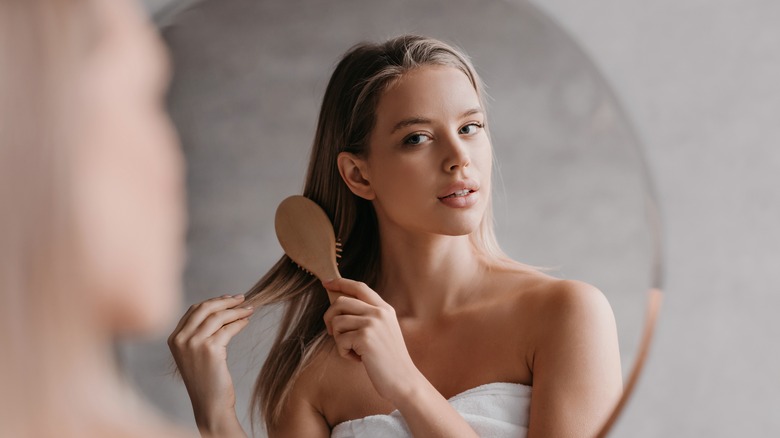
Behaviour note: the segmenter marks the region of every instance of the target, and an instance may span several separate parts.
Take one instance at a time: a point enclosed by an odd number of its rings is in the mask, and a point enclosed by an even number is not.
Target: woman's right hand
[[[168,339],[168,343],[191,400],[197,425],[202,434],[217,436],[239,436],[244,435],[235,413],[235,395],[234,388],[227,364],[227,346],[231,339],[246,326],[254,310],[251,306],[243,306],[244,295],[224,295],[192,305],[183,316],[177,326]]]

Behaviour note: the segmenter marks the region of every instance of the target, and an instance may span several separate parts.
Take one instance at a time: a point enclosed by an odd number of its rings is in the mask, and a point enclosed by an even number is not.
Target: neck
[[[468,235],[458,236],[448,236],[428,234],[413,234],[394,228],[380,226],[381,260],[380,276],[377,288],[385,300],[394,307],[399,317],[408,317],[426,319],[432,319],[452,311],[473,298],[473,294],[485,268],[484,260],[477,255]]]

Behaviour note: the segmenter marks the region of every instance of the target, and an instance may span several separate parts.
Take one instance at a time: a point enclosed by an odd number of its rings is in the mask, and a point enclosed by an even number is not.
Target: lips
[[[451,185],[441,192],[439,196],[437,196],[439,200],[443,199],[464,197],[470,194],[479,190],[479,185],[475,181],[467,180],[462,180],[464,181],[459,181]]]
[[[440,198],[441,199],[453,198],[466,196],[473,192],[474,191],[467,189],[465,189],[451,194],[447,196]]]

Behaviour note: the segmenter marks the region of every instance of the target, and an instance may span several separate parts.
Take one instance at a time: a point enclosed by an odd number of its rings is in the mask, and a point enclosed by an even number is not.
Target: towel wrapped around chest
[[[513,383],[497,382],[483,385],[473,388],[454,396],[448,400],[480,437],[485,438],[524,438],[527,434],[530,410],[531,386]],[[331,433],[331,438],[404,438],[412,436],[400,412],[395,411],[386,415],[374,415],[341,423],[335,426]]]

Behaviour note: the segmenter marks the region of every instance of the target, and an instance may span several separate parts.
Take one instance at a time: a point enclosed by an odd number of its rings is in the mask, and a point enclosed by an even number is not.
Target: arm
[[[433,386],[424,376],[418,372],[420,380],[417,384],[411,385],[408,392],[393,402],[402,415],[414,437],[439,437],[478,438],[477,434],[465,420]]]
[[[307,394],[312,392],[306,379],[299,379],[295,384],[277,423],[268,426],[268,438],[297,438],[301,437],[314,438],[330,438],[330,429],[326,421],[311,401],[311,396]]]
[[[538,313],[538,327],[536,347],[531,360],[533,375],[533,389],[528,438],[547,437],[582,437],[595,436],[615,405],[622,391],[622,382],[619,351],[615,321],[611,308],[603,294],[597,289],[584,283],[572,281],[561,281],[543,300]]]
[[[340,292],[345,295],[338,297],[325,314],[325,320],[329,335],[333,335],[339,353],[342,357],[362,362],[372,383],[380,396],[390,401],[403,416],[413,436],[424,437],[473,438],[478,436],[465,420],[431,384],[416,367],[409,356],[394,309],[365,284],[345,279],[338,279],[325,285],[329,291]]]
[[[248,324],[248,318],[253,312],[252,306],[243,305],[244,295],[226,296],[213,298],[191,306],[168,339],[168,343],[191,400],[198,429],[203,437],[247,437],[236,416],[234,388],[227,364],[227,346],[230,340]]]

